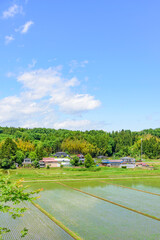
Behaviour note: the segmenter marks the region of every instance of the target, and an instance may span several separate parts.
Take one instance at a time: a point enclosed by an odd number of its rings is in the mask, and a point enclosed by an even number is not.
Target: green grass
[[[137,168],[131,169],[113,168],[103,167],[98,171],[88,169],[84,171],[80,168],[81,169],[65,168],[61,169],[59,168],[41,169],[37,169],[31,168],[29,169],[21,168],[13,170],[4,170],[0,169],[0,174],[5,175],[10,175],[12,180],[13,179],[17,179],[24,178],[24,180],[50,180],[71,179],[79,179],[100,178],[114,178],[135,177],[145,177],[156,176],[160,176],[160,166],[156,166],[156,168],[152,170],[148,169]]]

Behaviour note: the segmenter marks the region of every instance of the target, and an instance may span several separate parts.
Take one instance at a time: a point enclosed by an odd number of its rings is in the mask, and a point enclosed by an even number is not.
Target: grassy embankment
[[[155,165],[154,169],[140,168],[129,169],[115,168],[111,168],[105,167],[89,169],[79,168],[62,168],[64,169],[59,168],[43,169],[25,168],[21,168],[13,170],[4,170],[0,169],[0,174],[5,175],[10,175],[11,179],[15,180],[16,179],[24,178],[25,181],[34,180],[48,180],[79,179],[86,179],[107,178],[105,179],[113,178],[117,179],[122,178],[146,177],[159,176],[160,178],[160,165]]]

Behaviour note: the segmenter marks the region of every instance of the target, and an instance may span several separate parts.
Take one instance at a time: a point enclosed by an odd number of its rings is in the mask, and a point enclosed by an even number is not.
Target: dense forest
[[[135,159],[140,159],[141,151],[141,141],[142,143],[142,150],[143,158],[160,158],[160,128],[156,129],[149,129],[138,132],[133,132],[129,130],[125,130],[109,132],[106,132],[102,130],[80,131],[74,131],[61,129],[57,130],[53,129],[39,128],[30,129],[9,127],[0,127],[0,167],[6,166],[12,162],[22,163],[24,157],[29,157],[33,161],[37,160],[41,160],[45,156],[50,156],[54,153],[58,151],[65,151],[71,154],[81,153],[85,155],[89,153],[94,157],[101,155],[117,158],[124,156],[129,156],[137,158]]]

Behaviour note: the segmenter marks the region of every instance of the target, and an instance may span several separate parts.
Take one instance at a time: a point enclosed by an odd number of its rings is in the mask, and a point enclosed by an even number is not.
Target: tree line
[[[15,162],[21,165],[24,158],[27,157],[31,158],[32,161],[38,161],[45,157],[50,156],[54,153],[60,151],[65,151],[71,154],[76,154],[81,153],[85,155],[89,153],[93,157],[101,155],[118,158],[124,156],[129,156],[137,158],[140,158],[141,150],[141,141],[142,143],[142,150],[143,158],[160,158],[160,129],[149,129],[137,132],[133,132],[129,130],[114,131],[110,132],[106,132],[102,130],[80,131],[74,131],[62,129],[57,130],[53,129],[41,128],[36,128],[30,129],[24,128],[4,127],[0,127],[0,167],[6,167],[12,163]]]

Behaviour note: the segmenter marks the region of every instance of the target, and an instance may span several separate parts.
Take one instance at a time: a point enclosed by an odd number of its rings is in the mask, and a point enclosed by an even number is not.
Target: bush
[[[47,165],[46,169],[50,169],[50,167],[51,166]]]
[[[96,171],[101,171],[101,167],[92,167],[88,168],[89,171],[98,172]]]
[[[71,161],[71,164],[75,166],[79,166],[79,158],[76,156],[75,155]]]
[[[34,162],[33,160],[33,165],[35,168],[39,168],[39,162],[40,161],[36,160]]]
[[[120,168],[126,169],[127,167],[128,166],[123,166]]]
[[[16,169],[16,165],[14,164],[9,168],[12,169]]]

